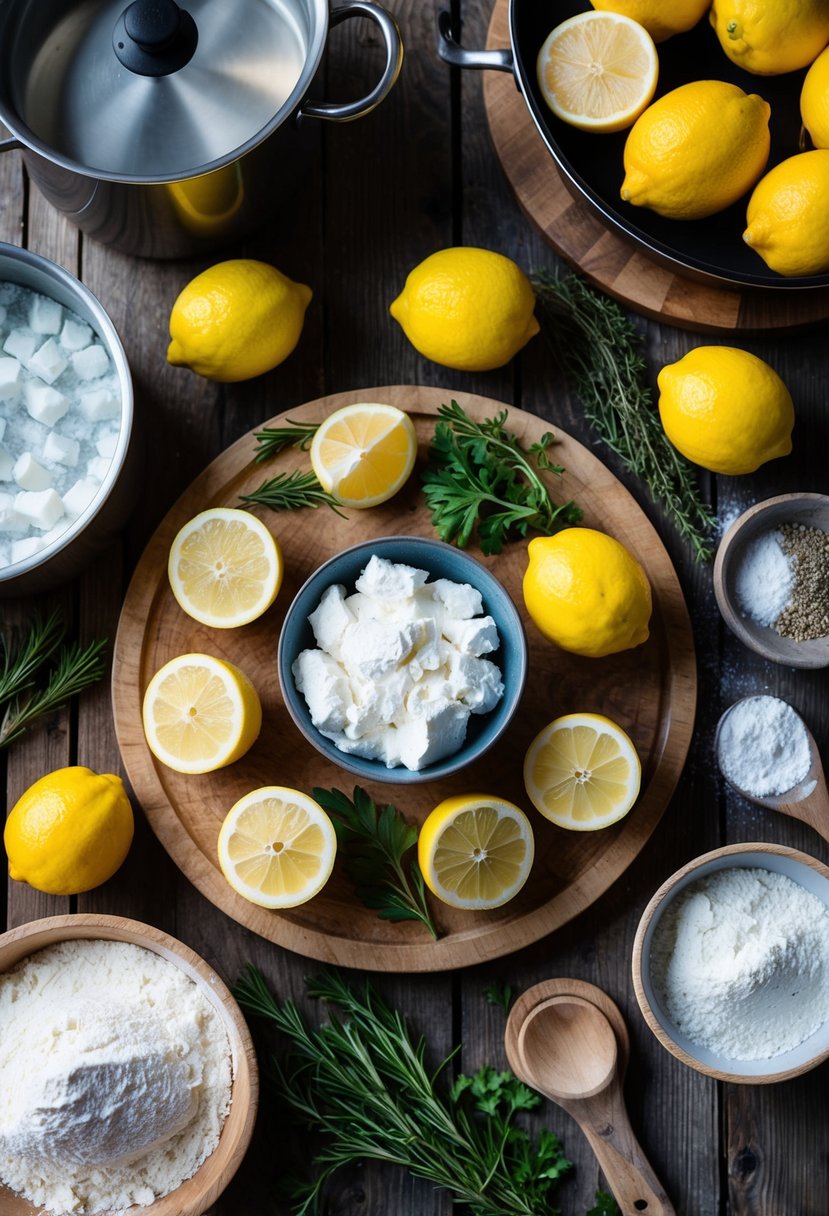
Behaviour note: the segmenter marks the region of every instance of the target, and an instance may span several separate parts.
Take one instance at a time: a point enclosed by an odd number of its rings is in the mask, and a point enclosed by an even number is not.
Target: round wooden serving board
[[[170,545],[180,525],[208,506],[233,505],[276,471],[307,466],[307,455],[290,450],[266,465],[254,464],[254,434],[244,436],[214,461],[183,495],[154,534],[135,572],[123,607],[115,645],[112,689],[115,724],[126,771],[154,831],[182,871],[208,899],[251,930],[300,954],[335,964],[385,971],[430,971],[462,966],[505,955],[550,933],[592,903],[623,872],[647,841],[671,796],[688,752],[695,710],[696,674],[690,621],[672,564],[652,525],[624,487],[586,448],[557,430],[556,459],[567,471],[554,487],[555,500],[575,499],[585,512],[585,523],[611,532],[637,555],[648,573],[655,596],[650,641],[635,650],[597,661],[568,655],[544,640],[526,616],[530,672],[521,705],[503,739],[474,765],[449,779],[406,786],[381,783],[367,787],[374,798],[419,821],[448,794],[483,790],[512,800],[529,810],[536,837],[534,869],[523,891],[503,908],[481,913],[458,912],[441,904],[433,909],[442,934],[435,942],[419,924],[385,922],[358,901],[337,865],[325,889],[310,902],[280,914],[257,907],[236,894],[222,876],[215,853],[219,828],[229,807],[246,792],[267,784],[282,784],[309,791],[315,786],[352,791],[354,780],[311,747],[297,731],[281,699],[276,667],[277,638],[286,607],[309,574],[335,552],[376,535],[434,535],[416,473],[391,503],[342,519],[326,508],[282,513],[259,512],[283,547],[286,577],[275,605],[257,622],[236,630],[213,630],[197,624],[179,608],[170,591],[165,569]],[[227,768],[204,776],[182,776],[156,761],[145,744],[141,718],[141,699],[151,677],[168,659],[185,652],[205,652],[234,662],[254,680],[264,708],[262,735],[245,757]],[[556,828],[529,805],[522,783],[523,756],[532,738],[551,718],[576,710],[607,713],[630,733],[642,760],[642,791],[634,808],[621,823],[599,832],[575,833]],[[337,394],[289,411],[291,419],[319,421],[339,407],[360,400],[389,402],[409,412],[417,428],[420,463],[426,458],[439,404],[454,397],[473,418],[491,417],[502,405],[486,398],[417,387],[394,386]],[[523,610],[521,583],[526,563],[526,546],[518,542],[500,556],[483,558]],[[549,428],[539,417],[511,408],[507,425],[528,445]]]
[[[607,225],[585,199],[572,193],[536,128],[524,98],[510,72],[486,71],[484,75],[484,100],[491,136],[503,171],[523,211],[557,253],[596,286],[638,312],[658,320],[701,332],[776,331],[816,324],[829,318],[829,290],[821,288],[782,291],[720,287],[676,272],[654,260],[637,245]],[[496,0],[487,36],[487,49],[509,48],[509,0]]]

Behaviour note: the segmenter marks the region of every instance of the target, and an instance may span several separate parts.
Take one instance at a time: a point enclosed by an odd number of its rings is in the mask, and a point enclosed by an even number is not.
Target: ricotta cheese
[[[309,619],[318,649],[303,650],[291,666],[296,687],[304,696],[314,725],[343,752],[416,771],[458,751],[464,743],[470,714],[488,714],[505,692],[499,667],[484,656],[496,651],[501,643],[493,617],[484,614],[481,593],[470,585],[439,578],[429,583],[428,572],[372,555],[350,595],[340,583],[327,588]]]

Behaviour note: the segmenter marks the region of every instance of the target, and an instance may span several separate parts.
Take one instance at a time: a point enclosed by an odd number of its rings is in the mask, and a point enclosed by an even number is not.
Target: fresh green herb
[[[484,988],[484,995],[487,1002],[492,1005],[500,1007],[503,1011],[508,1016],[514,997],[512,986],[508,983],[502,981],[496,980]]]
[[[261,462],[292,446],[306,452],[310,446],[314,434],[318,428],[318,424],[297,422],[287,418],[288,425],[277,427],[266,427],[254,433],[258,446],[255,452],[255,461]]]
[[[549,271],[539,271],[531,275],[543,330],[580,398],[587,418],[607,445],[618,455],[625,467],[644,481],[654,501],[659,502],[700,561],[710,559],[715,519],[701,497],[693,469],[668,441],[654,407],[637,332],[621,308],[613,301],[597,293],[574,274],[561,278]]]
[[[275,510],[288,510],[306,507],[315,508],[321,505],[328,505],[341,517],[345,518],[339,509],[340,505],[335,497],[324,490],[314,474],[310,472],[293,471],[289,473],[281,473],[266,481],[252,493],[240,496],[241,500],[248,503],[265,506]]]
[[[63,645],[66,631],[59,609],[55,608],[45,619],[39,615],[34,616],[24,637],[0,632],[0,750],[18,740],[35,720],[62,707],[68,699],[101,679],[105,670],[104,650],[107,644],[106,639],[95,641],[83,648],[77,643]],[[46,675],[46,666],[53,658],[55,662]]]
[[[355,786],[352,801],[340,790],[315,788],[312,795],[332,818],[339,843],[343,848],[345,872],[354,884],[358,896],[367,907],[377,910],[380,917],[392,921],[419,920],[437,940],[438,933],[427,906],[423,876],[416,858],[404,863],[404,856],[416,844],[418,832],[393,805],[388,804],[380,810],[365,789]]]
[[[498,554],[506,541],[525,536],[530,528],[548,535],[582,519],[582,511],[571,502],[558,506],[553,503],[541,472],[561,474],[564,468],[554,463],[547,454],[556,437],[549,431],[525,451],[514,434],[505,429],[508,410],[499,411],[494,417],[478,423],[470,418],[455,400],[441,406],[429,455],[429,463],[422,476],[425,497],[439,538],[463,548],[468,545],[476,528],[483,553]]]
[[[356,991],[334,972],[306,982],[310,995],[333,1005],[341,1012],[317,1030],[309,1028],[293,1002],[277,1003],[259,972],[251,964],[233,991],[246,1011],[268,1020],[288,1041],[287,1055],[272,1061],[278,1091],[289,1107],[324,1135],[323,1147],[315,1153],[316,1177],[292,1184],[291,1196],[296,1216],[321,1212],[325,1182],[340,1167],[366,1158],[393,1163],[446,1189],[475,1216],[555,1216],[552,1191],[569,1166],[553,1133],[543,1132],[536,1143],[516,1122],[517,1114],[538,1104],[539,1098],[509,1074],[484,1067],[472,1078],[460,1076],[448,1094],[441,1078],[454,1052],[433,1071],[427,1067],[425,1040],[413,1039],[403,1015],[386,1004],[367,981]]]
[[[614,1198],[609,1194],[599,1190],[596,1194],[594,1206],[588,1211],[587,1216],[621,1216],[619,1208]]]

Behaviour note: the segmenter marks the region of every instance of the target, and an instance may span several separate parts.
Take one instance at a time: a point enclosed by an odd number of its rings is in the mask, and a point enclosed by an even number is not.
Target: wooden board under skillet
[[[597,899],[641,851],[666,807],[684,764],[693,728],[696,675],[691,627],[679,584],[665,548],[642,510],[611,472],[581,444],[557,431],[556,458],[567,471],[553,489],[557,501],[572,497],[585,512],[585,524],[611,532],[637,556],[647,571],[655,597],[649,642],[634,650],[599,660],[566,655],[544,639],[525,616],[530,656],[528,681],[519,711],[497,746],[454,778],[406,786],[376,783],[368,787],[375,799],[392,802],[418,822],[451,792],[486,791],[515,801],[530,813],[536,837],[536,861],[525,889],[503,908],[477,914],[435,906],[441,937],[436,943],[419,924],[385,922],[360,904],[339,867],[318,897],[293,910],[278,913],[259,908],[238,896],[223,879],[216,857],[217,832],[228,809],[242,794],[265,784],[353,789],[352,776],[327,762],[296,730],[281,699],[276,668],[277,638],[286,607],[311,571],[337,551],[370,537],[393,534],[434,535],[416,474],[390,503],[342,519],[325,508],[284,513],[259,512],[278,539],[285,557],[285,579],[275,605],[258,621],[236,630],[211,630],[190,619],[174,602],[165,570],[171,541],[182,523],[209,506],[231,506],[275,471],[307,466],[307,454],[290,451],[263,465],[253,463],[253,434],[244,436],[213,461],[177,502],[154,534],[135,572],[121,613],[113,664],[113,708],[120,749],[134,792],[157,836],[184,874],[220,909],[261,936],[308,957],[346,966],[385,971],[427,971],[454,968],[505,955],[555,930]],[[157,762],[146,746],[141,723],[141,700],[151,676],[175,654],[206,652],[234,662],[252,677],[263,702],[263,731],[251,751],[237,763],[210,775],[184,777]],[[621,823],[599,832],[569,833],[544,820],[528,803],[520,774],[529,740],[552,718],[571,711],[604,712],[630,732],[643,764],[642,792],[634,808]],[[486,398],[428,388],[393,386],[336,394],[287,411],[290,418],[317,421],[343,405],[362,400],[386,401],[408,411],[415,424],[423,463],[440,402],[454,397],[472,417],[492,416],[502,405]],[[523,613],[521,582],[526,564],[526,545],[519,543],[484,561],[505,585]],[[510,408],[508,426],[529,444],[550,427],[528,412]]]

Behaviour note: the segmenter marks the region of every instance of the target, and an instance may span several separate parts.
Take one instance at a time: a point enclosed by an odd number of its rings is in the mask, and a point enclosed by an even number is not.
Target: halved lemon
[[[615,132],[630,126],[649,104],[656,88],[659,64],[655,43],[643,26],[623,15],[604,11],[588,11],[569,18],[553,29],[542,45],[537,61],[538,83],[546,103],[557,117],[578,128],[595,132]]]
[[[641,778],[641,764],[631,740],[619,726],[604,716],[591,713],[573,713],[556,719],[543,728],[530,745],[524,762],[524,781],[528,797],[542,814],[560,827],[580,831],[596,830],[613,824],[627,814],[638,796]]]
[[[403,485],[411,474],[417,454],[417,439],[412,421],[405,412],[387,404],[357,403],[338,409],[322,422],[314,434],[310,449],[312,469],[325,490],[332,494],[345,506],[360,509],[377,505],[392,497]]]
[[[268,786],[254,790],[235,803],[224,820],[218,837],[218,858],[224,876],[236,892],[255,904],[272,909],[294,907],[310,899],[319,892],[329,878],[336,855],[336,836],[331,820],[318,803],[300,791],[283,786]]]
[[[534,839],[530,822],[522,810],[510,802],[483,794],[453,796],[440,803],[428,816],[421,828],[418,841],[418,859],[427,887],[442,901],[456,908],[469,909],[489,909],[499,907],[514,897],[525,883],[531,869],[534,853]]]
[[[254,686],[241,670],[229,663],[205,654],[192,653],[178,656],[167,663],[152,677],[143,699],[143,726],[149,748],[160,761],[176,771],[191,774],[207,773],[233,763],[246,753],[259,734],[262,717],[261,705]]]
[[[168,559],[168,574],[173,595],[184,611],[201,623],[218,628],[230,628],[246,624],[261,616],[274,601],[282,582],[283,565],[280,547],[266,526],[247,511],[231,508],[211,508],[200,513],[183,526],[174,539]]]

